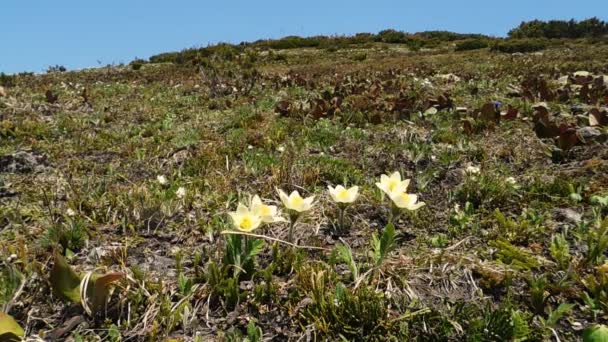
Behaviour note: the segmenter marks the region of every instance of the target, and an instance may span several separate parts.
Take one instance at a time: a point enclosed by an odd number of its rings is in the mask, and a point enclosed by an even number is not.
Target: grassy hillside
[[[507,54],[483,44],[459,41],[413,51],[410,45],[374,43],[337,49],[299,48],[285,50],[221,49],[187,63],[145,63],[80,71],[3,77],[4,93],[0,95],[0,306],[33,338],[88,340],[186,340],[209,341],[314,340],[541,341],[558,337],[563,341],[580,340],[585,328],[608,321],[608,219],[608,110],[608,45],[596,41],[554,41],[543,52]],[[248,235],[237,235],[229,214],[258,194],[265,203],[277,205],[284,218],[290,218],[275,189],[316,197],[312,208],[298,217],[290,244],[288,222],[265,223]],[[375,183],[396,171],[411,181],[407,191],[426,204],[419,209],[397,211]],[[359,197],[343,214],[326,190],[329,185],[359,186]]]

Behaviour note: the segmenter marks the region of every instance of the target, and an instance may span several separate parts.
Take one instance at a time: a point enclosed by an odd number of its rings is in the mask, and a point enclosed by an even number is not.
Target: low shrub
[[[538,39],[509,39],[511,40],[506,40],[495,43],[492,47],[492,51],[496,51],[506,53],[523,53],[534,52],[538,51],[543,50],[547,47],[546,41]]]
[[[487,48],[489,45],[487,41],[482,39],[470,39],[457,43],[455,50],[456,51],[466,51]]]

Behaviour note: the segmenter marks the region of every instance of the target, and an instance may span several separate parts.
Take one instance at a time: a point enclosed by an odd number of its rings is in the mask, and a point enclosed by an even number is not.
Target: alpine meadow
[[[234,44],[224,43],[159,54],[127,63],[72,71],[58,64],[44,73],[0,74],[0,341],[586,341],[608,341],[608,161],[608,23],[592,17],[584,20],[525,21],[504,37],[436,31],[409,33],[396,30],[335,36],[289,37]]]

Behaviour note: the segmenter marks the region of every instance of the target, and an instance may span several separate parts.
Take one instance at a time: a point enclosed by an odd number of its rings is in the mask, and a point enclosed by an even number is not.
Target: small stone
[[[1,85],[0,87],[0,97],[6,97],[7,95],[6,91]]]
[[[438,108],[432,107],[428,108],[424,113],[426,115],[432,115],[437,114],[438,110],[436,109]]]
[[[584,327],[582,323],[578,322],[573,322],[572,325],[573,330],[578,331],[582,330]]]

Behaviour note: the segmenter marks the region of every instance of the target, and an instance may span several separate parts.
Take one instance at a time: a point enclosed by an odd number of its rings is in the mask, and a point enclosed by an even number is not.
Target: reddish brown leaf
[[[325,100],[321,99],[317,99],[312,101],[310,114],[316,119],[318,119],[324,116],[326,116],[329,108],[327,103]]]
[[[89,290],[92,298],[92,311],[95,313],[101,313],[103,310],[108,299],[109,292],[111,284],[125,277],[125,273],[107,273],[107,274],[100,276],[94,280],[93,286],[91,286]]]
[[[553,138],[559,136],[560,132],[559,128],[554,122],[550,120],[548,111],[546,107],[541,106],[537,106],[533,117],[534,127],[535,132],[539,138]]]
[[[608,112],[605,110],[600,111],[598,108],[592,108],[589,113],[589,122],[590,126],[608,126]]]
[[[561,149],[566,151],[570,149],[580,142],[579,138],[576,132],[576,128],[572,127],[563,124],[559,126],[560,134],[557,140],[557,146]]]
[[[53,104],[57,102],[58,100],[58,95],[54,93],[50,89],[45,92],[46,101],[51,104]]]
[[[466,134],[470,135],[475,133],[474,124],[474,120],[471,118],[464,118],[466,119],[462,119],[463,129],[463,130]]]
[[[503,119],[508,120],[514,120],[518,117],[519,111],[515,108],[510,105],[509,104],[506,112],[502,117]]]
[[[579,95],[580,100],[585,103],[589,103],[591,99],[590,98],[590,90],[588,86],[588,85],[585,84],[580,90]]]
[[[291,112],[291,104],[289,101],[283,100],[281,101],[279,101],[275,106],[275,113],[277,113],[281,115],[282,116],[289,116],[289,115]]]
[[[487,102],[489,103],[484,104],[481,109],[478,110],[478,114],[477,116],[480,120],[488,122],[497,123],[500,121],[500,113],[497,109],[495,104],[491,102]]]

